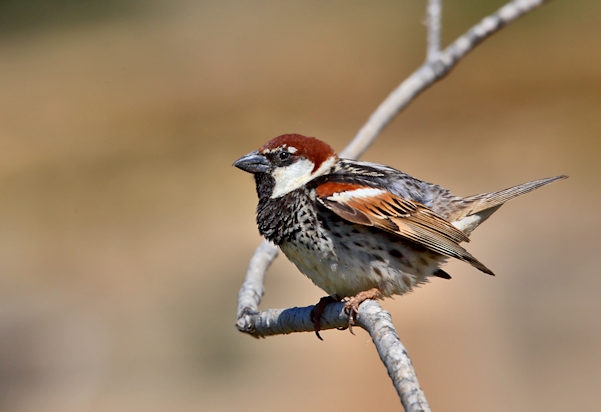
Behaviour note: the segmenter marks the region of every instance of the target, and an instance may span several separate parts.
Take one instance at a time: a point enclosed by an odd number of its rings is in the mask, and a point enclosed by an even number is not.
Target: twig
[[[244,283],[238,293],[238,305],[236,326],[240,331],[255,335],[254,323],[253,318],[259,315],[258,307],[261,301],[263,294],[263,280],[266,272],[273,261],[277,256],[279,252],[278,248],[267,240],[263,240],[253,255],[249,263]]]
[[[357,134],[341,153],[341,157],[355,158],[360,156],[375,140],[378,135],[390,122],[393,118],[422,92],[434,83],[444,77],[456,64],[462,58],[484,40],[509,23],[549,0],[514,0],[504,6],[472,27],[468,32],[458,38],[432,61],[427,61],[404,81],[380,104]]]
[[[237,323],[238,329],[249,333],[253,336],[259,338],[276,335],[293,333],[294,332],[314,332],[314,326],[310,319],[310,313],[313,306],[297,307],[285,309],[269,309],[259,312],[246,312],[247,321],[243,322],[244,330],[240,329],[240,322]],[[321,329],[343,328],[348,326],[348,316],[344,311],[344,303],[340,302],[327,305],[322,315]]]
[[[440,52],[440,34],[441,0],[429,0],[427,11],[428,44],[426,62],[397,87],[379,106],[345,149],[340,153],[341,157],[357,158],[368,148],[393,118],[422,92],[442,78],[469,52],[484,40],[509,23],[549,0],[513,0],[482,20],[448,46],[444,51]],[[246,278],[239,293],[236,327],[241,331],[257,337],[313,330],[309,314],[312,307],[282,309],[257,310],[262,297],[264,274],[278,253],[277,247],[263,240],[250,261]],[[406,411],[430,411],[429,406],[418,382],[410,360],[396,333],[389,314],[374,301],[367,301],[360,305],[357,320],[359,325],[369,332],[386,367]],[[348,318],[341,303],[328,305],[322,315],[321,329],[329,329],[348,325]]]
[[[426,61],[429,62],[434,61],[438,56],[440,52],[441,38],[441,28],[442,0],[428,0],[428,4],[426,14],[427,38],[427,54]]]
[[[357,320],[358,324],[370,334],[382,361],[386,366],[389,375],[396,389],[405,411],[431,411],[424,394],[421,389],[410,358],[406,350],[400,340],[392,322],[390,314],[381,308],[377,302],[370,300],[360,305],[360,311]]]

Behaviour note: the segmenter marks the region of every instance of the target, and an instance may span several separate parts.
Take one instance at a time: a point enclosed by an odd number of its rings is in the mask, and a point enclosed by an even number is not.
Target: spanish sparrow
[[[238,159],[233,165],[254,175],[258,195],[257,222],[261,234],[279,247],[300,270],[329,295],[315,307],[312,318],[317,333],[321,313],[328,302],[348,298],[346,306],[351,325],[360,303],[365,299],[402,295],[431,277],[452,278],[439,267],[450,257],[465,261],[486,274],[495,274],[459,244],[467,241],[470,233],[508,200],[567,176],[559,176],[529,182],[503,190],[460,198],[440,186],[422,181],[390,167],[373,163],[339,158],[330,146],[317,139],[296,134],[286,134],[274,138],[258,149]]]

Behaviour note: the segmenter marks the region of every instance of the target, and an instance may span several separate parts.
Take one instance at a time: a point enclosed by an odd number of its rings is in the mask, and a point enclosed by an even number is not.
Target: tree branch
[[[355,158],[363,154],[381,132],[399,112],[403,109],[421,93],[434,83],[444,77],[458,62],[462,58],[484,40],[506,25],[549,0],[515,0],[508,3],[492,14],[486,17],[457,39],[435,58],[431,61],[427,61],[396,88],[379,106],[349,144],[341,153],[341,157]]]
[[[379,134],[400,111],[431,85],[442,78],[468,53],[484,40],[509,23],[549,0],[513,0],[480,21],[441,52],[440,43],[441,0],[429,0],[427,10],[427,53],[426,62],[397,87],[376,109],[346,148],[340,154],[343,158],[357,158],[370,146]],[[312,306],[299,308],[258,310],[263,293],[263,281],[265,273],[278,253],[278,248],[264,240],[256,250],[249,264],[246,277],[238,296],[237,327],[240,331],[259,337],[296,332],[314,331],[310,318]],[[429,406],[420,387],[410,359],[399,339],[388,312],[384,311],[377,302],[367,301],[359,306],[357,323],[370,334],[382,361],[385,365],[406,411],[430,411]],[[322,330],[348,326],[348,318],[343,309],[344,303],[327,305],[322,317]]]
[[[381,359],[384,364],[401,400],[403,406],[406,411],[431,411],[424,394],[420,387],[416,374],[409,356],[398,336],[389,313],[381,308],[377,302],[370,300],[361,304],[357,323],[370,334]]]
[[[238,299],[237,320],[236,325],[239,330],[256,336],[253,318],[259,314],[258,307],[261,301],[263,294],[263,285],[264,275],[279,252],[278,248],[267,240],[263,240],[254,253],[249,263],[245,279],[238,294]]]
[[[429,62],[433,61],[439,56],[441,40],[441,26],[442,0],[428,0],[428,4],[426,12],[427,40],[427,54],[426,61]]]

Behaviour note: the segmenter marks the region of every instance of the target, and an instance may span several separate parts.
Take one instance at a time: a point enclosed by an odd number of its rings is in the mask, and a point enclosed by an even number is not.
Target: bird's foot
[[[319,339],[323,341],[323,339],[318,332],[321,330],[321,316],[325,309],[327,305],[331,303],[335,303],[340,301],[340,299],[334,296],[326,296],[321,298],[319,302],[314,306],[310,313],[310,319],[314,326],[314,330],[316,335]]]
[[[358,311],[359,305],[366,300],[370,299],[375,300],[381,297],[381,291],[377,288],[373,288],[368,290],[360,292],[356,295],[348,299],[345,304],[344,310],[348,314],[349,318],[348,329],[353,334],[352,328],[355,324]]]

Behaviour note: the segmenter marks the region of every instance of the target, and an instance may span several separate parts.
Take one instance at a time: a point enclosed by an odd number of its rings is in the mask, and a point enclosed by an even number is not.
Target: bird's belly
[[[301,242],[293,241],[285,242],[279,246],[289,260],[295,264],[299,270],[330,295],[335,295],[341,298],[355,295],[360,292],[378,287],[383,296],[400,295],[409,291],[415,286],[426,281],[444,260],[443,256],[424,249],[407,240],[387,233],[370,231],[367,227],[357,226],[346,234],[335,236],[327,236],[324,242]]]

